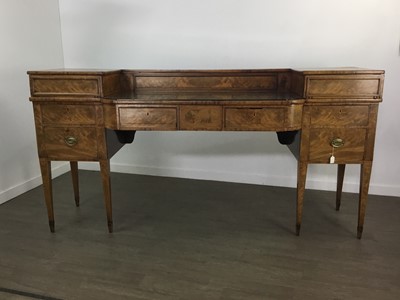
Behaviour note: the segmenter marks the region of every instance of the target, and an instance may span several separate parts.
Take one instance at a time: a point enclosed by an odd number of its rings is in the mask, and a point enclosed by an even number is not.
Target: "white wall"
[[[63,58],[60,27],[58,1],[48,0],[0,0],[0,129],[0,204],[42,183],[41,182],[37,153],[32,106],[29,100],[29,86],[28,77],[26,73],[28,69],[63,67]]]
[[[284,0],[276,1],[254,0],[145,0],[60,0],[61,21],[65,66],[84,68],[148,68],[171,69],[311,67],[356,66],[386,70],[385,100],[380,109],[374,165],[370,193],[400,196],[400,182],[398,178],[400,171],[399,106],[397,97],[400,93],[400,59],[399,55],[400,31],[400,0],[340,0],[332,1],[310,0]],[[290,186],[295,185],[296,163],[286,148],[278,144],[273,133],[263,133],[155,132],[138,133],[134,145],[126,146],[112,161],[113,170],[118,171],[200,178]],[[310,166],[308,188],[333,189],[335,185],[335,168],[328,166]],[[349,166],[345,183],[345,191],[358,191],[359,167]]]

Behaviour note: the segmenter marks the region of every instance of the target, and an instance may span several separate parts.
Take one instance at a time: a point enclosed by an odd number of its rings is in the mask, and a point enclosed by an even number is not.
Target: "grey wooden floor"
[[[75,208],[69,173],[54,180],[56,234],[49,233],[42,191],[40,187],[0,206],[0,299],[247,299],[400,299],[400,199],[392,197],[370,196],[363,239],[356,239],[357,194],[344,194],[341,212],[334,210],[334,192],[306,191],[301,237],[294,236],[295,210],[295,190],[287,188],[119,174],[112,174],[114,217],[114,234],[108,234],[99,172],[81,171],[81,207]]]

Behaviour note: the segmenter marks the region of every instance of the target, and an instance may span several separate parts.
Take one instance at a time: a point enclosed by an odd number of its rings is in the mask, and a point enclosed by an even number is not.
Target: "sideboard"
[[[98,161],[100,165],[108,227],[109,232],[113,232],[112,206],[110,176],[110,159],[124,144],[133,142],[136,131],[147,130],[194,131],[275,131],[280,143],[287,145],[297,159],[296,235],[300,233],[307,169],[309,164],[337,164],[336,210],[339,210],[346,164],[361,164],[357,238],[362,237],[373,157],[378,110],[378,106],[382,99],[384,71],[358,68],[333,68],[326,69],[187,70],[88,70],[66,69],[38,71],[29,71],[30,89],[34,113],[39,158],[49,222],[51,232],[55,231],[52,188],[51,161],[70,161],[76,205],[79,206],[78,161]]]

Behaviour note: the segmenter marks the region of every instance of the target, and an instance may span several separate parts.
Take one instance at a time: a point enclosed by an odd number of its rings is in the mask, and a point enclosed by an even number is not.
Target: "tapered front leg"
[[[52,184],[51,165],[51,161],[45,158],[41,158],[39,159],[40,163],[40,166],[42,177],[44,193],[45,200],[48,214],[48,219],[49,223],[50,231],[54,233],[55,231],[54,211],[53,206]]]
[[[298,236],[300,233],[301,224],[302,218],[303,204],[305,188],[308,163],[299,161],[298,165],[297,186],[297,192],[296,213],[296,235]]]
[[[357,235],[358,239],[361,239],[362,235],[366,209],[368,192],[369,188],[370,179],[372,168],[372,162],[370,161],[366,161],[368,162],[365,162],[361,165],[360,180],[359,206],[358,217]]]
[[[76,161],[70,161],[71,174],[72,178],[73,188],[74,192],[74,196],[76,207],[79,207],[80,203],[79,190],[79,181],[78,166],[78,162]]]
[[[336,210],[338,211],[340,209],[342,192],[344,177],[346,164],[340,164],[338,165],[337,178],[337,182],[336,201]]]
[[[103,189],[105,205],[107,217],[108,227],[109,232],[112,233],[113,231],[112,209],[111,189],[110,174],[110,163],[108,159],[104,160],[99,160],[100,165],[102,181],[103,185]]]

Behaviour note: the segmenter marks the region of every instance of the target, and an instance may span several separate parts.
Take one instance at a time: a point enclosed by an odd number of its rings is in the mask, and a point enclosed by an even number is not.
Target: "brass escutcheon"
[[[334,138],[331,142],[331,146],[335,148],[338,148],[344,146],[344,141],[340,138]]]
[[[66,144],[67,145],[71,147],[77,144],[78,143],[78,139],[76,137],[70,136],[68,136],[64,138],[64,140]]]

